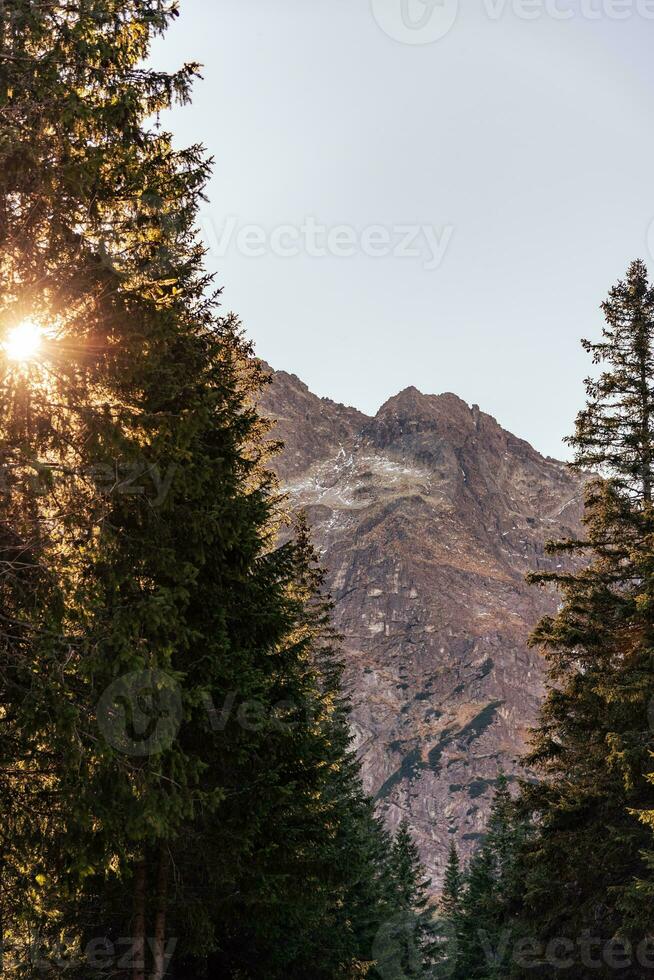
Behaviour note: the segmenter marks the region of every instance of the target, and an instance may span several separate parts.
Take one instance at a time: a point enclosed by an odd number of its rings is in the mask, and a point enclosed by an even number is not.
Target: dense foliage
[[[574,466],[590,475],[586,490],[585,538],[552,543],[549,551],[562,556],[558,572],[533,575],[539,585],[555,584],[562,598],[558,613],[539,622],[531,641],[543,648],[549,669],[549,689],[525,764],[537,778],[523,784],[515,807],[502,787],[491,816],[488,837],[467,870],[461,897],[457,898],[455,864],[451,862],[446,897],[448,914],[456,926],[458,947],[453,976],[464,978],[557,976],[596,977],[619,975],[632,978],[647,976],[654,965],[654,924],[651,902],[654,861],[650,829],[654,824],[652,697],[654,690],[654,516],[652,498],[654,431],[654,293],[642,262],[634,262],[603,305],[606,323],[600,343],[583,342],[597,369],[586,383],[588,398],[570,441],[576,452]]]
[[[374,940],[400,901],[388,868],[388,841],[361,786],[350,747],[336,643],[329,626],[329,606],[304,528],[278,544],[283,505],[266,465],[266,427],[253,407],[264,378],[235,317],[220,315],[194,222],[211,165],[200,146],[177,151],[157,118],[174,100],[187,101],[196,67],[190,65],[171,75],[144,67],[151,39],[176,16],[176,4],[158,0],[3,0],[0,30],[0,328],[4,341],[0,370],[0,616],[0,699],[2,706],[0,860],[4,973],[16,977],[59,973],[121,977],[354,977],[371,973]],[[40,337],[32,358],[12,348],[15,335]]]
[[[538,833],[528,853],[525,889],[525,918],[538,924],[540,938],[564,940],[580,976],[613,973],[609,944],[624,939],[639,947],[654,927],[649,905],[634,901],[634,881],[646,873],[642,854],[648,843],[647,829],[634,818],[633,811],[652,807],[654,795],[646,776],[652,768],[650,754],[654,746],[650,708],[653,691],[654,657],[652,454],[654,434],[654,294],[642,262],[634,262],[603,305],[606,323],[600,342],[583,342],[598,369],[587,383],[588,400],[570,441],[575,451],[575,467],[598,474],[588,483],[585,514],[586,540],[555,543],[550,549],[577,559],[576,570],[534,577],[538,583],[555,582],[563,600],[557,615],[541,621],[532,640],[544,648],[552,681],[527,763],[534,767],[540,780],[524,788],[524,804],[537,818]],[[601,965],[589,966],[589,956],[580,949],[580,938],[590,933],[607,954]],[[639,976],[640,966],[624,966],[623,976]]]
[[[451,846],[440,903],[442,941],[436,976],[453,980],[499,980],[509,975],[517,936],[517,912],[521,888],[521,858],[529,829],[511,797],[506,776],[500,774],[484,838],[466,868],[462,870],[455,844]]]
[[[389,860],[390,883],[393,894],[393,913],[379,933],[374,948],[376,971],[384,980],[426,980],[432,976],[438,950],[438,930],[429,896],[430,881],[426,879],[417,847],[413,839],[407,822],[403,820],[400,824],[392,844]]]
[[[347,700],[341,692],[342,668],[319,567],[302,521],[291,531],[267,460],[272,448],[255,404],[265,377],[234,315],[222,315],[194,223],[211,166],[201,146],[176,150],[158,115],[189,96],[195,65],[170,75],[145,67],[151,41],[178,13],[170,0],[0,0],[0,713],[0,946],[3,972],[9,977],[224,978],[487,980],[510,976],[641,977],[653,966],[654,798],[652,711],[654,664],[654,294],[643,263],[635,262],[604,304],[606,324],[600,343],[584,342],[596,367],[573,439],[576,468],[594,473],[587,490],[584,539],[551,544],[565,558],[558,572],[534,575],[534,582],[559,588],[561,608],[539,624],[532,638],[548,659],[549,690],[526,764],[534,775],[514,802],[500,774],[486,836],[465,870],[451,847],[437,919],[417,849],[406,823],[391,840],[363,791],[350,743]]]

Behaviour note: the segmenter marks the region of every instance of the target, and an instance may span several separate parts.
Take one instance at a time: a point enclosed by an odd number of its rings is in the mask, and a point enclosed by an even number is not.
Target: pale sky
[[[259,354],[277,368],[297,373],[314,392],[374,413],[389,396],[412,384],[426,392],[452,391],[496,417],[500,423],[548,455],[563,456],[562,436],[570,432],[590,366],[578,343],[581,336],[597,336],[602,323],[598,305],[632,258],[643,257],[654,273],[654,227],[654,0],[458,0],[359,0],[182,0],[182,16],[153,50],[153,64],[168,69],[188,60],[202,61],[204,78],[196,84],[193,104],[164,118],[180,145],[200,141],[216,159],[202,226],[211,250],[207,262],[224,288],[223,309],[237,311]]]

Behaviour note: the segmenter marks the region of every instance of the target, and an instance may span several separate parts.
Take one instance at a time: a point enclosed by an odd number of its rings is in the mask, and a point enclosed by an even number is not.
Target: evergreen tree
[[[193,844],[183,861],[198,855],[198,866],[190,877],[194,888],[201,882],[203,907],[220,910],[220,923],[209,916],[209,930],[222,929],[221,948],[209,957],[209,976],[320,978],[362,975],[370,967],[374,937],[387,915],[388,877],[386,869],[387,837],[361,787],[359,766],[350,749],[349,701],[341,692],[342,665],[331,623],[331,601],[322,594],[323,578],[302,520],[295,539],[288,546],[294,573],[287,596],[295,629],[288,639],[291,645],[275,693],[275,712],[263,725],[268,747],[267,765],[275,772],[277,765],[286,767],[260,802],[247,865],[231,885],[238,894],[232,904],[224,905],[225,874],[203,878],[201,867],[210,852],[212,867],[223,864],[225,821],[233,821],[232,834],[243,835],[250,823],[242,811],[242,791],[237,793],[237,808],[223,807],[221,827],[205,829],[205,849],[200,856]],[[194,977],[198,969],[197,959],[189,967]]]
[[[540,938],[567,937],[576,947],[576,976],[611,974],[610,966],[589,967],[579,960],[578,939],[588,929],[602,943],[622,934],[639,941],[653,929],[649,904],[633,902],[631,882],[645,874],[642,854],[647,835],[629,811],[652,808],[652,789],[646,780],[653,737],[648,717],[654,669],[652,459],[654,416],[653,358],[654,296],[643,262],[633,262],[626,277],[613,288],[603,307],[606,321],[601,342],[583,342],[598,368],[597,376],[586,380],[588,402],[577,418],[576,434],[569,440],[576,453],[574,466],[583,471],[591,468],[599,475],[588,484],[584,522],[586,538],[555,543],[549,549],[577,559],[566,571],[533,575],[534,582],[557,584],[562,602],[558,613],[540,622],[532,641],[544,648],[550,675],[550,687],[527,763],[538,770],[539,782],[524,787],[524,807],[537,817],[538,831],[528,852],[528,873],[525,886],[525,928],[537,929]],[[625,968],[623,976],[638,976],[638,968]]]
[[[168,0],[3,0],[0,28],[0,328],[4,353],[0,362],[1,578],[0,698],[7,734],[0,754],[2,914],[9,977],[73,968],[86,980],[92,971],[83,950],[105,943],[101,972],[137,980],[160,980],[168,970],[169,939],[178,940],[179,958],[201,976],[214,958],[227,977],[355,976],[368,969],[362,957],[384,901],[383,834],[361,789],[349,745],[333,639],[324,640],[326,611],[303,537],[277,547],[281,507],[274,480],[266,470],[266,427],[253,407],[264,378],[235,317],[219,315],[194,223],[211,165],[199,146],[177,151],[157,118],[174,100],[187,101],[195,66],[168,75],[145,67],[150,41],[178,12]],[[228,723],[212,725],[206,710],[227,705]],[[315,971],[315,948],[324,942],[323,973]]]
[[[407,821],[403,820],[400,824],[392,844],[389,860],[389,867],[392,895],[391,914],[378,936],[375,947],[376,970],[383,980],[403,980],[410,977],[423,978],[431,976],[437,948],[436,932],[429,896],[430,881],[425,879],[423,865]]]
[[[495,977],[498,968],[503,969],[505,964],[497,964],[494,960],[496,948],[495,939],[500,918],[496,913],[496,885],[494,857],[490,847],[482,846],[473,856],[467,870],[458,938],[457,956],[454,974],[457,980],[470,977],[476,980],[484,980],[488,977]]]
[[[440,901],[440,910],[443,916],[454,923],[461,910],[463,876],[459,856],[456,845],[453,840],[451,843],[445,872],[443,890]]]
[[[462,868],[456,844],[451,841],[444,877],[443,889],[439,903],[439,919],[436,925],[437,938],[436,951],[436,964],[433,975],[438,978],[447,978],[456,976],[457,965],[463,920],[462,913],[462,906],[465,882],[465,875]]]
[[[511,956],[516,937],[515,928],[515,915],[520,893],[521,880],[520,865],[527,829],[510,795],[506,776],[500,773],[484,839],[473,856],[464,874],[460,875],[456,851],[452,848],[441,906],[450,925],[450,943],[443,951],[440,975],[458,980],[498,980],[509,975]]]

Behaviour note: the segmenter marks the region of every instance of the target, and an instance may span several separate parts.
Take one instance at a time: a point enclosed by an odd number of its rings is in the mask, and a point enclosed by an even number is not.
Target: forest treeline
[[[652,502],[654,292],[639,261],[609,295],[603,339],[587,345],[596,366],[573,439],[577,467],[589,472],[584,539],[550,545],[566,557],[557,573],[535,575],[535,585],[560,589],[560,610],[537,627],[532,641],[543,648],[549,668],[549,691],[518,792],[500,774],[486,837],[465,869],[452,846],[442,898],[435,902],[406,822],[390,836],[363,790],[350,736],[339,649],[320,568],[302,519],[289,526],[285,499],[268,467],[276,448],[255,406],[266,377],[234,315],[223,315],[195,225],[212,164],[201,145],[178,150],[159,121],[162,111],[189,100],[196,64],[172,74],[146,67],[150,43],[178,13],[169,0],[0,0],[0,480],[0,970],[9,977],[276,980],[384,980],[545,976],[647,976],[654,968],[651,904],[654,887],[652,752],[654,529]]]

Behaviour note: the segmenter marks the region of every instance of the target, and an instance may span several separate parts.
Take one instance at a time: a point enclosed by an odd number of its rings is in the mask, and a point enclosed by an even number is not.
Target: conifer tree
[[[440,911],[447,920],[455,921],[461,910],[461,903],[463,878],[458,851],[455,842],[451,842],[445,873],[443,889],[440,901]]]
[[[456,913],[456,945],[452,947],[456,960],[450,964],[449,976],[456,980],[498,980],[509,975],[512,945],[515,941],[515,917],[521,886],[520,863],[527,831],[523,818],[519,814],[509,792],[507,778],[502,772],[498,779],[484,839],[471,859],[465,874]]]
[[[640,941],[653,925],[648,907],[636,910],[630,897],[633,879],[643,876],[644,831],[629,811],[647,809],[652,803],[652,787],[646,781],[653,738],[648,716],[654,670],[652,455],[654,432],[654,295],[643,262],[634,262],[603,305],[606,322],[600,342],[583,341],[598,370],[586,383],[588,402],[577,418],[576,433],[571,439],[577,469],[598,474],[587,484],[584,539],[554,543],[549,550],[570,556],[577,562],[564,571],[532,576],[537,583],[555,583],[562,597],[559,613],[540,622],[532,642],[543,647],[549,669],[550,687],[527,763],[537,770],[540,782],[524,786],[524,807],[536,815],[538,831],[528,851],[525,923],[537,923],[540,937],[563,936],[574,942],[588,929],[603,942],[624,934]],[[578,977],[588,969],[577,958]]]
[[[187,101],[195,66],[169,74],[144,67],[151,39],[177,15],[177,5],[167,0],[3,0],[0,28],[0,394],[1,552],[0,698],[7,735],[0,754],[2,927],[12,949],[7,975],[60,970],[90,974],[84,950],[100,940],[113,948],[101,970],[133,980],[158,980],[176,968],[167,961],[173,938],[199,977],[213,956],[225,955],[233,976],[302,976],[319,940],[334,948],[325,958],[324,977],[363,974],[357,958],[383,882],[377,859],[382,833],[362,792],[349,748],[336,659],[317,638],[326,610],[310,598],[316,582],[302,539],[278,548],[279,502],[274,480],[265,469],[266,427],[253,407],[264,378],[235,317],[219,315],[194,223],[211,166],[200,146],[177,151],[157,118],[174,100]],[[206,711],[211,704],[234,706],[237,723],[214,726]],[[253,936],[262,960],[240,963],[229,951],[245,950]],[[36,928],[39,963],[31,965]]]
[[[237,807],[222,806],[220,827],[208,826],[204,832],[204,851],[199,855],[194,843],[178,857],[181,864],[195,857],[197,864],[191,877],[191,893],[201,884],[203,905],[211,912],[199,931],[222,929],[221,949],[209,957],[210,976],[230,976],[239,970],[249,977],[329,978],[339,976],[361,976],[371,967],[373,939],[387,916],[390,879],[386,866],[387,836],[362,789],[358,764],[350,749],[349,701],[341,692],[342,665],[331,621],[331,601],[323,593],[323,575],[309,540],[305,521],[300,519],[295,539],[286,546],[294,573],[286,597],[294,630],[288,637],[283,666],[274,695],[274,713],[264,721],[262,730],[268,746],[267,766],[279,774],[259,805],[254,826],[241,808],[242,787],[237,792]],[[239,897],[226,908],[222,898],[229,867],[220,875],[204,878],[201,869],[210,853],[212,866],[222,867],[226,821],[230,834],[251,837],[250,854],[241,878],[232,880]],[[253,775],[244,770],[240,776],[244,786]],[[181,904],[185,909],[194,895],[183,895]],[[194,976],[198,969],[197,958],[188,966]],[[218,907],[221,922],[211,917]]]
[[[426,879],[419,853],[407,821],[403,820],[400,824],[393,841],[389,859],[389,868],[392,891],[391,915],[378,937],[376,945],[376,971],[385,980],[402,980],[409,977],[424,978],[431,976],[437,948],[437,941],[429,895],[430,882]]]
[[[437,979],[457,977],[457,966],[463,921],[462,909],[465,881],[465,874],[461,864],[456,844],[451,841],[444,877],[443,888],[439,902],[439,916],[436,926],[437,941],[435,946],[436,962],[433,974]]]

